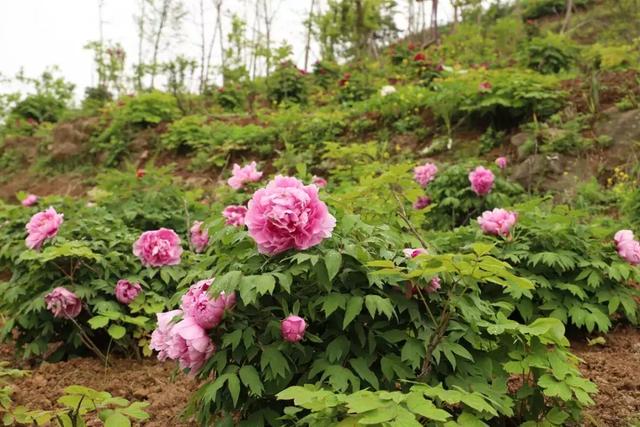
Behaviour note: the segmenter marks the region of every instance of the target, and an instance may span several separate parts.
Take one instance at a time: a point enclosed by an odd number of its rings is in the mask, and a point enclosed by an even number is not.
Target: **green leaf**
[[[249,388],[251,392],[257,396],[262,396],[264,389],[264,387],[259,375],[258,371],[252,365],[246,365],[239,369],[239,375],[242,382],[245,386]]]
[[[376,375],[369,367],[366,360],[363,358],[355,358],[349,360],[350,364],[360,378],[370,383],[375,390],[379,389],[379,383],[378,379]]]
[[[448,412],[438,408],[434,405],[432,401],[425,399],[422,393],[416,392],[412,392],[408,394],[406,401],[407,408],[414,413],[435,421],[444,422],[452,416]]]
[[[381,297],[377,295],[367,295],[365,298],[365,305],[370,313],[371,317],[375,318],[377,313],[384,314],[390,320],[393,315],[393,306],[390,299]]]
[[[123,338],[126,333],[126,329],[122,326],[114,324],[112,324],[108,329],[108,333],[112,338],[117,340]]]
[[[261,356],[260,364],[263,371],[268,367],[272,373],[272,378],[280,377],[285,378],[287,372],[289,368],[288,362],[281,352],[274,346],[265,347]]]
[[[346,307],[345,314],[343,322],[343,330],[347,328],[347,327],[355,318],[362,311],[364,299],[360,296],[352,296],[348,301]]]
[[[105,326],[109,323],[109,318],[105,317],[107,316],[97,315],[99,316],[95,316],[88,320],[88,323],[92,329],[97,329],[101,328]]]
[[[105,419],[104,427],[131,427],[131,423],[128,417],[119,412],[115,411]]]
[[[236,374],[229,374],[227,381],[229,391],[231,395],[234,407],[238,406],[237,405],[240,393],[240,380]]]
[[[334,250],[329,250],[325,255],[324,260],[328,275],[329,281],[333,280],[339,271],[342,263],[342,257],[340,253]]]

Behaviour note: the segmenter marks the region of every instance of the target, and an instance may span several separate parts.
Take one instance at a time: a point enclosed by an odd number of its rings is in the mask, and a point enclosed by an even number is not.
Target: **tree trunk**
[[[154,39],[154,46],[152,59],[151,76],[151,81],[150,86],[152,90],[154,87],[155,79],[157,72],[158,54],[162,35],[168,16],[171,0],[164,0],[162,4],[162,9],[160,19],[156,33]]]
[[[304,66],[304,70],[307,71],[310,51],[311,38],[312,28],[312,23],[313,15],[315,4],[315,0],[311,0],[310,10],[309,12],[307,24],[307,30],[305,47]]]
[[[226,62],[225,59],[225,53],[223,36],[222,21],[221,6],[222,8],[222,0],[218,0],[216,4],[217,16],[216,25],[218,33],[221,55],[222,78],[223,87],[225,83],[225,78],[224,74]]]
[[[138,70],[136,73],[136,89],[141,91],[142,87],[142,78],[143,56],[143,46],[145,34],[144,25],[146,17],[145,16],[146,9],[145,6],[147,0],[140,0],[140,15],[138,21],[138,65],[137,63]]]
[[[561,30],[561,34],[565,32],[568,28],[570,23],[573,8],[574,4],[573,0],[566,0],[566,8],[565,17],[562,26]]]
[[[438,0],[432,0],[431,24],[433,42],[434,41],[437,44],[439,41],[438,26],[437,20],[438,10]]]

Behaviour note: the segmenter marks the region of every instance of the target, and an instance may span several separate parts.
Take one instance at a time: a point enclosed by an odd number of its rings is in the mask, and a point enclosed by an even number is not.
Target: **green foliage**
[[[188,215],[201,216],[204,208],[197,200],[200,193],[189,193],[172,184],[171,176],[156,172],[151,167],[143,178],[137,178],[133,170],[102,175],[98,180],[100,186],[92,191],[93,202],[87,206],[86,201],[54,197],[43,200],[46,205],[51,205],[66,216],[58,235],[40,251],[28,250],[24,243],[24,226],[36,209],[0,205],[0,222],[10,224],[0,228],[0,270],[8,269],[14,273],[3,283],[4,291],[0,297],[0,308],[8,318],[0,332],[5,340],[15,330],[20,331],[15,343],[24,357],[46,354],[49,343],[60,341],[65,344],[49,357],[54,360],[81,351],[84,343],[81,334],[89,335],[99,348],[106,349],[113,338],[115,350],[128,352],[141,350],[148,355],[148,335],[154,325],[154,314],[170,306],[169,301],[181,280],[189,274],[184,268],[176,266],[160,270],[143,268],[131,249],[133,243],[143,231],[165,227],[174,228],[187,243]],[[45,306],[44,296],[58,286],[63,286],[77,294],[87,309],[82,311],[75,324],[67,319],[55,319]],[[141,283],[145,294],[126,307],[114,299],[115,283],[122,278]],[[191,252],[185,251],[183,258],[194,256]]]
[[[65,394],[56,401],[64,409],[44,410],[32,410],[22,406],[4,408],[3,421],[4,425],[25,424],[36,426],[54,425],[58,427],[85,427],[87,421],[92,421],[96,416],[104,427],[131,427],[133,421],[146,421],[150,416],[144,409],[150,404],[146,402],[130,402],[125,398],[113,396],[107,392],[95,390],[87,387],[72,384],[64,389]]]
[[[278,68],[271,74],[268,80],[268,91],[267,96],[270,101],[275,104],[279,104],[286,102],[302,104],[306,102],[307,92],[305,77],[306,73],[296,67],[291,61],[287,60],[280,64]]]
[[[566,5],[566,0],[520,0],[521,6],[523,9],[522,16],[526,19],[535,19],[550,15],[564,13]],[[574,7],[582,7],[587,5],[591,0],[574,0]]]
[[[527,42],[520,53],[522,63],[527,67],[544,74],[556,73],[569,70],[572,65],[576,62],[578,51],[577,46],[568,38],[562,35],[550,33],[543,37],[536,37]]]

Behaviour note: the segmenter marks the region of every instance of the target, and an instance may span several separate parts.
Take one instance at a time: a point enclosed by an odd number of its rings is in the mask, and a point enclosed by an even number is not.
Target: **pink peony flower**
[[[117,282],[115,289],[115,295],[117,300],[121,303],[127,305],[133,301],[138,295],[142,290],[140,283],[132,283],[124,279],[122,279]]]
[[[486,195],[490,192],[493,186],[494,182],[494,174],[489,170],[479,165],[475,170],[469,173],[469,180],[471,184],[472,189],[477,195],[482,196]]]
[[[441,280],[438,276],[434,276],[431,280],[429,284],[425,289],[427,293],[434,293],[440,289],[441,287]]]
[[[204,329],[196,323],[195,319],[187,316],[172,327],[170,331],[170,338],[165,352],[170,359],[178,360],[179,364],[182,369],[189,369],[191,374],[195,374],[211,356],[216,350],[214,345]]]
[[[74,318],[78,316],[82,309],[82,302],[74,293],[62,287],[56,287],[54,290],[45,296],[45,300],[47,307],[47,309],[53,313],[54,317],[61,318]]]
[[[281,321],[281,333],[284,340],[290,342],[297,342],[303,339],[306,327],[306,323],[304,319],[295,315],[291,315]]]
[[[197,324],[205,329],[210,329],[220,324],[224,316],[225,312],[235,305],[236,301],[235,292],[228,295],[222,292],[216,297],[211,297],[207,292],[214,279],[209,279],[200,281],[190,287],[186,294],[182,298],[181,308],[187,316],[192,317]]]
[[[314,175],[312,178],[312,184],[316,185],[318,188],[322,188],[326,187],[327,184],[327,180],[325,178],[319,177]]]
[[[414,179],[420,186],[425,187],[432,181],[434,180],[438,170],[437,166],[432,163],[428,162],[423,165],[415,167],[414,170]]]
[[[402,250],[405,257],[411,259],[423,254],[428,254],[427,250],[423,248],[407,248]]]
[[[215,347],[203,328],[198,325],[193,318],[187,316],[176,323],[173,322],[174,318],[184,315],[181,310],[174,310],[169,312],[157,314],[158,326],[153,332],[151,337],[150,348],[159,352],[158,359],[162,361],[169,359],[178,360],[182,369],[190,369],[191,373],[195,373],[215,351]]]
[[[226,220],[225,224],[239,227],[243,227],[245,223],[245,216],[247,212],[247,207],[240,205],[229,205],[224,209],[222,213]]]
[[[634,233],[630,230],[619,230],[614,236],[614,240],[616,244],[616,246],[618,246],[625,241],[629,241],[634,240]]]
[[[257,165],[255,160],[248,165],[241,167],[237,164],[233,164],[232,177],[228,179],[228,185],[237,190],[243,188],[247,182],[256,182],[260,180],[263,174],[263,173],[257,170]]]
[[[497,208],[483,212],[482,216],[477,219],[478,223],[485,234],[489,234],[499,236],[509,236],[510,231],[517,221],[517,213],[498,208]]]
[[[324,239],[331,236],[337,220],[330,214],[326,205],[318,198],[318,188],[314,185],[305,185],[294,177],[277,176],[265,187],[255,192],[248,204],[248,209],[245,219],[249,234],[256,242],[261,253],[274,255],[290,249],[305,250],[320,243]]]
[[[505,169],[507,167],[508,161],[506,157],[502,156],[500,157],[499,157],[495,160],[495,164],[501,169]]]
[[[413,207],[414,209],[419,210],[423,209],[427,207],[431,204],[431,199],[427,196],[421,196],[414,202]]]
[[[162,228],[158,230],[148,231],[141,234],[138,240],[133,244],[133,254],[137,256],[145,266],[158,267],[169,265],[176,265],[180,263],[182,254],[181,241],[178,235],[171,229]]]
[[[172,330],[175,325],[172,321],[175,318],[184,314],[181,310],[174,310],[168,312],[156,314],[158,324],[156,328],[152,333],[150,343],[150,348],[159,352],[158,358],[161,362],[168,358],[168,350],[171,342],[172,334]]]
[[[190,240],[195,252],[200,253],[205,250],[209,243],[209,238],[208,231],[202,228],[204,222],[200,221],[195,221],[190,229]]]
[[[632,265],[640,265],[640,242],[633,240],[625,240],[618,244],[617,249],[619,256]]]
[[[59,228],[63,221],[63,214],[58,214],[53,207],[49,207],[47,210],[34,214],[26,226],[26,229],[28,233],[26,240],[27,247],[31,249],[38,249],[41,247],[45,240],[55,237],[57,235]]]
[[[24,198],[21,202],[22,206],[29,207],[35,205],[38,201],[38,196],[37,196],[34,194],[29,194],[28,196]]]

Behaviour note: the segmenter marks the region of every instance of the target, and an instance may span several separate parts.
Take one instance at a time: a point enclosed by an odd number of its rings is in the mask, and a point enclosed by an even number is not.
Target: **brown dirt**
[[[62,173],[51,176],[37,176],[31,171],[25,169],[13,175],[12,174],[10,181],[0,184],[0,198],[7,201],[16,202],[15,196],[17,192],[23,191],[41,196],[56,194],[60,195],[77,196],[84,195],[88,187],[85,182],[85,176],[80,173]]]
[[[164,363],[151,359],[141,361],[125,359],[112,360],[113,366],[106,370],[100,360],[89,358],[79,358],[52,364],[44,363],[32,371],[30,377],[14,380],[13,385],[14,392],[13,399],[15,404],[24,405],[32,409],[48,410],[56,407],[56,401],[63,393],[63,389],[70,385],[80,385],[107,392],[115,396],[123,397],[131,401],[145,401],[151,404],[145,409],[152,417],[142,424],[147,427],[179,427],[196,426],[195,422],[181,419],[180,414],[185,407],[189,397],[196,389],[198,385],[194,379],[179,372],[174,375],[176,364],[169,362]]]
[[[627,325],[620,325],[605,337],[607,344],[588,346],[586,339],[577,340],[572,343],[572,351],[583,360],[580,367],[583,374],[598,385],[599,392],[595,399],[596,404],[587,410],[585,426],[602,427],[626,427],[630,425],[630,421],[637,418],[640,414],[640,358],[640,330]]]
[[[605,110],[629,95],[640,96],[640,88],[637,82],[639,74],[636,70],[627,70],[623,71],[602,71],[599,77],[600,90],[599,94],[600,100],[601,110]],[[568,99],[575,107],[578,112],[586,114],[589,110],[588,103],[585,94],[589,93],[589,88],[590,82],[583,77],[562,81],[561,84],[561,89],[568,92]]]

